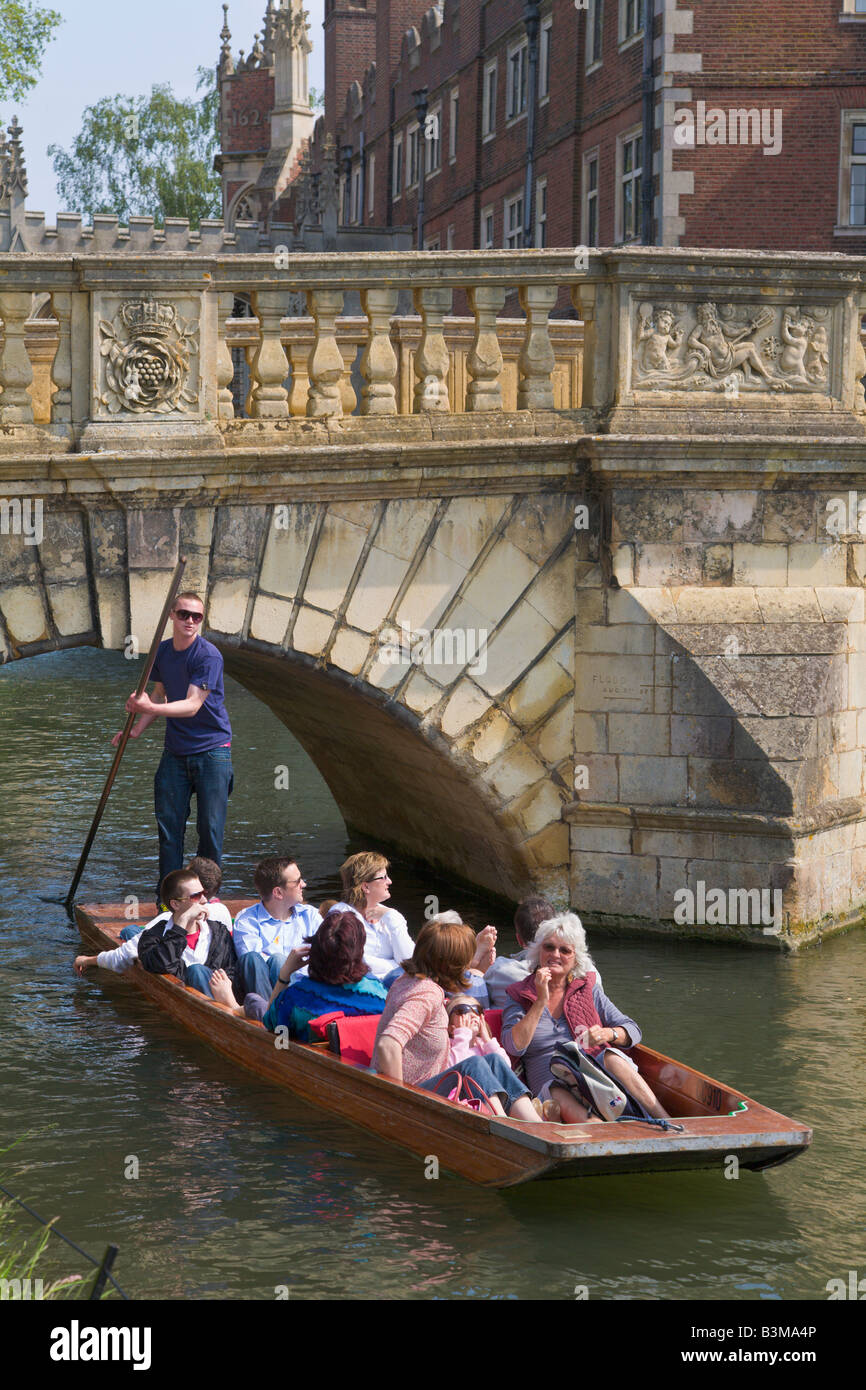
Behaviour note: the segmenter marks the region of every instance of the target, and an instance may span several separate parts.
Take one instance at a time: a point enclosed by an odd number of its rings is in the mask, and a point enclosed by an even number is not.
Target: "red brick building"
[[[335,140],[341,178],[341,223],[372,229],[419,227],[419,192],[423,192],[422,241],[430,248],[611,245],[642,238],[654,244],[852,251],[866,250],[866,0],[576,0],[447,0],[432,7],[423,0],[325,0],[326,108],[312,135],[312,169],[321,169],[326,136]],[[264,100],[234,77],[233,103]],[[293,220],[290,186],[276,209],[282,222]],[[644,11],[654,7],[652,36],[644,33]],[[271,0],[268,15],[300,2]],[[268,112],[254,138],[266,143]]]

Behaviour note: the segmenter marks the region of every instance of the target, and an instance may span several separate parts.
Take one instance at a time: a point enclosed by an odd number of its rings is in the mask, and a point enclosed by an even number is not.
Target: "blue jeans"
[[[203,964],[195,963],[186,967],[186,976],[185,983],[189,986],[212,998],[214,997],[211,989],[210,982],[213,970]]]
[[[455,1071],[470,1077],[477,1082],[488,1096],[499,1095],[502,1099],[503,1107],[508,1114],[514,1101],[522,1096],[530,1094],[527,1087],[520,1081],[504,1059],[495,1054],[484,1056],[474,1056],[467,1058],[421,1084],[422,1088],[447,1096],[455,1087]]]
[[[159,876],[161,884],[166,874],[183,866],[185,833],[193,792],[197,801],[198,854],[221,864],[224,830],[227,812],[227,801],[234,785],[230,748],[215,748],[199,754],[184,756],[163,752],[154,780],[155,807],[159,841]]]
[[[144,924],[140,925],[136,924],[130,924],[122,929],[120,933],[120,940],[127,941],[142,933],[144,929]]]
[[[260,952],[250,951],[239,956],[239,965],[238,978],[247,993],[254,993],[268,1000],[287,956],[280,953],[275,953],[266,959]]]

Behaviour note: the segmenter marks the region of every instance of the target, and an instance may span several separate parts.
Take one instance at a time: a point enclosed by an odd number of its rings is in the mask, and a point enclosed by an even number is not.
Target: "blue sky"
[[[143,4],[124,0],[44,0],[63,15],[64,22],[46,53],[40,82],[25,103],[5,104],[0,114],[6,127],[16,111],[21,121],[29,183],[28,208],[44,212],[53,224],[58,207],[53,168],[45,150],[52,142],[68,149],[80,128],[83,110],[105,96],[146,94],[155,83],[169,82],[178,96],[194,96],[197,66],[217,63],[223,18],[221,0],[146,0]],[[248,54],[263,20],[267,0],[230,0],[229,20],[235,57],[241,48]],[[304,0],[309,12],[313,50],[310,59],[310,84],[321,90],[324,86],[324,38],[322,30],[324,0]]]

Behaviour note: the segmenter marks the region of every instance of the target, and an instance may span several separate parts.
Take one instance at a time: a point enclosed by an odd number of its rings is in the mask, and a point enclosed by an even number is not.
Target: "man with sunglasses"
[[[222,923],[209,919],[207,895],[198,876],[188,870],[182,869],[168,874],[161,885],[161,897],[168,903],[169,913],[166,918],[159,918],[138,937],[138,958],[143,968],[151,973],[172,975],[212,998],[211,977],[216,970],[224,970],[233,987],[238,979],[238,961],[232,935]]]
[[[131,730],[131,738],[138,738],[156,717],[166,719],[165,747],[154,781],[155,806],[159,841],[159,881],[183,865],[185,833],[193,792],[197,802],[198,855],[221,863],[227,803],[233,784],[231,757],[231,727],[224,703],[223,659],[217,648],[200,635],[205,608],[201,597],[191,590],[178,594],[172,612],[172,637],[160,643],[152,673],[155,684],[153,694],[131,695],[126,704],[127,711],[141,715]],[[112,741],[116,745],[122,735],[118,732]]]
[[[295,961],[291,970],[282,970],[286,962],[300,953],[306,957],[309,951],[309,942],[323,920],[316,908],[304,902],[305,882],[296,861],[289,856],[272,856],[260,860],[254,872],[254,882],[261,900],[238,913],[234,927],[234,941],[239,961],[239,977],[245,989],[267,1000],[279,982],[285,986],[298,966]]]

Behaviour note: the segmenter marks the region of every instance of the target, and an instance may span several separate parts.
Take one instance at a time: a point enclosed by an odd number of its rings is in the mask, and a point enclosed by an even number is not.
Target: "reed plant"
[[[36,1300],[63,1299],[75,1296],[85,1276],[71,1275],[47,1281],[33,1276],[41,1261],[44,1266],[44,1253],[49,1239],[51,1222],[33,1239],[21,1241],[12,1218],[11,1203],[0,1199],[0,1301],[25,1299]]]

